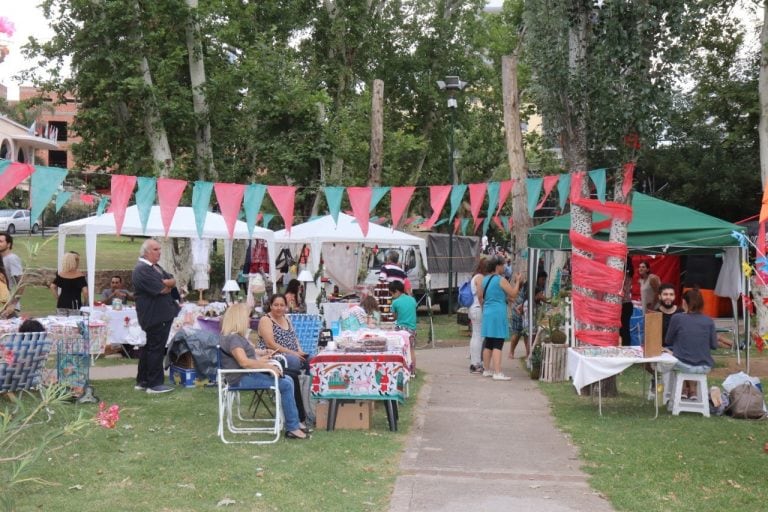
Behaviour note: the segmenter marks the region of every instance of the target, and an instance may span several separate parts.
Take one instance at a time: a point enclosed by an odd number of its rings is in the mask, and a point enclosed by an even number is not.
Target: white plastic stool
[[[672,381],[673,385],[671,391],[671,400],[670,400],[672,415],[677,416],[681,412],[686,412],[701,413],[706,417],[710,417],[709,402],[709,392],[706,374],[675,372]],[[684,400],[680,398],[684,380],[698,383],[697,392],[697,400]]]

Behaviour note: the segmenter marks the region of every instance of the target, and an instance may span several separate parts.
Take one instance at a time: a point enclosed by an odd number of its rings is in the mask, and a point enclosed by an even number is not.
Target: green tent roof
[[[694,210],[635,192],[632,197],[633,219],[629,226],[627,244],[631,251],[644,253],[695,254],[718,252],[723,248],[738,246],[738,241],[730,235],[734,230],[745,234],[745,228]],[[569,231],[572,217],[568,214],[531,228],[528,235],[528,246],[535,249],[570,250]],[[596,234],[597,238],[607,240],[609,230],[603,230]],[[595,214],[595,220],[602,220],[606,217]]]

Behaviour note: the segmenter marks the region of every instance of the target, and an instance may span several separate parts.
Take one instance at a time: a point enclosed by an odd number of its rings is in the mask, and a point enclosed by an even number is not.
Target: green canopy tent
[[[747,251],[741,248],[738,239],[731,235],[735,232],[747,235],[745,228],[697,211],[640,193],[636,192],[632,195],[633,218],[628,227],[627,244],[630,252],[636,254],[656,254],[673,255],[696,254],[724,254],[730,247],[732,252],[738,254],[739,261],[746,261]],[[571,251],[569,235],[572,215],[566,214],[534,227],[528,232],[529,262],[529,282],[534,282],[537,269],[535,264],[539,259],[539,251],[548,250]],[[608,240],[609,228],[594,234],[597,239]],[[744,331],[749,341],[748,317],[744,319]],[[748,279],[744,279],[741,289],[748,293],[749,287]],[[593,221],[605,220],[604,216],[595,213]],[[749,369],[749,361],[747,352],[747,372]],[[738,314],[734,306],[734,317]],[[738,318],[734,319],[738,326]],[[533,298],[528,297],[532,304]]]

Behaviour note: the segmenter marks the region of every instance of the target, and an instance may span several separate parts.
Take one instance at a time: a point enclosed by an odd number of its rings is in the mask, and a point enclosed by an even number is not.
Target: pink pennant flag
[[[214,183],[214,189],[221,213],[224,218],[229,234],[231,240],[234,235],[234,231],[241,205],[246,185],[230,183]]]
[[[441,186],[430,186],[430,203],[433,210],[432,216],[424,223],[422,225],[425,229],[429,229],[437,222],[444,205],[450,194],[452,189],[452,185],[445,185]]]
[[[559,175],[548,175],[543,177],[543,188],[544,192],[543,196],[541,200],[537,205],[535,209],[537,210],[541,208],[544,204],[546,200],[557,183],[559,179]]]
[[[457,216],[457,217],[454,218],[454,223],[453,230],[454,234],[458,234],[461,223],[461,218]]]
[[[291,227],[293,222],[296,186],[268,186],[267,189],[270,196],[273,202],[277,208],[284,221],[286,231],[290,234]]]
[[[31,176],[34,170],[34,165],[16,162],[11,162],[0,176],[0,199],[4,198],[7,194],[23,181]]]
[[[494,222],[499,228],[502,232],[505,232],[506,230],[499,217],[500,216],[494,216],[493,219]]]
[[[476,218],[474,225],[473,234],[476,234],[478,229],[483,222],[484,222],[485,218],[478,218],[477,220]]]
[[[500,181],[499,193],[498,208],[497,206],[496,216],[498,216],[502,209],[512,189],[513,184],[515,180],[506,180],[501,182]]]
[[[629,162],[624,164],[623,168],[624,174],[622,186],[622,193],[625,198],[627,197],[632,187],[633,183],[633,175],[635,167],[635,162]]]
[[[364,236],[367,236],[368,232],[369,219],[370,215],[370,201],[371,203],[373,189],[370,187],[348,187],[347,192],[353,212],[353,214],[360,226]]]
[[[93,205],[93,204],[95,200],[95,196],[90,194],[80,194],[80,199],[84,204],[89,205]]]
[[[114,215],[116,233],[120,235],[124,221],[126,209],[137,180],[136,176],[126,175],[111,175],[111,205],[109,209]]]
[[[394,230],[397,227],[403,214],[406,210],[408,205],[415,190],[415,187],[395,187],[391,188],[391,206],[392,226]]]
[[[484,200],[487,188],[487,184],[483,182],[484,183],[479,183],[469,184],[470,208],[474,222],[477,224],[478,217]]]
[[[157,179],[157,193],[161,216],[162,221],[166,237],[168,235],[175,213],[182,195],[187,184],[187,182],[183,180],[163,178]]]

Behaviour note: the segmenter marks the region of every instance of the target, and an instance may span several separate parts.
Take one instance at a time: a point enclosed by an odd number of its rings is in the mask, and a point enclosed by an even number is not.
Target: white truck
[[[471,278],[481,252],[480,237],[442,234],[427,232],[411,232],[410,234],[424,238],[427,243],[427,266],[431,281],[427,283],[425,267],[419,249],[413,246],[380,247],[378,251],[368,253],[366,284],[371,285],[377,282],[381,266],[385,263],[388,251],[396,251],[399,256],[399,262],[407,274],[412,286],[414,298],[421,304],[426,303],[422,300],[430,293],[432,303],[440,306],[441,313],[449,313],[449,292],[453,294],[454,308],[458,307],[456,294],[459,286]],[[452,293],[449,288],[449,261],[451,261],[452,286]]]

